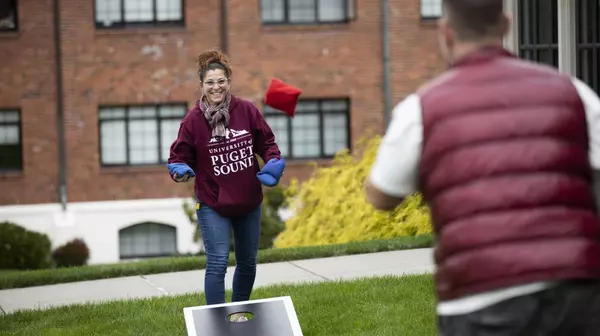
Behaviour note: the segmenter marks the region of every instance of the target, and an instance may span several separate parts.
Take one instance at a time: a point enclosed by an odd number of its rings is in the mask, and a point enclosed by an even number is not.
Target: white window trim
[[[508,14],[511,19],[511,25],[510,29],[508,33],[504,39],[504,47],[514,53],[518,55],[518,28],[519,30],[518,23],[517,0],[504,0],[504,11]]]
[[[421,20],[436,20],[440,18],[443,14],[443,1],[441,0],[437,0],[437,5],[439,5],[440,15],[434,16],[436,15],[425,15],[423,9],[423,0],[420,0],[419,3],[420,16]]]
[[[559,66],[559,70],[572,76],[576,76],[576,37],[576,5],[575,0],[558,0],[558,26]]]
[[[559,31],[558,43],[559,71],[572,76],[576,76],[576,43],[575,39],[576,25],[575,19],[576,11],[576,5],[574,0],[558,0],[558,33]],[[510,31],[504,39],[504,46],[509,50],[518,54],[519,39],[518,14],[518,0],[504,0],[504,4],[505,12],[509,13],[512,22]]]
[[[316,3],[314,20],[304,21],[296,21],[290,20],[290,14],[292,10],[285,3],[287,0],[280,0],[283,7],[283,14],[284,16],[282,20],[271,20],[263,18],[263,4],[262,0],[259,0],[260,19],[262,24],[271,25],[304,25],[327,24],[333,24],[348,23],[348,22],[356,19],[356,7],[355,0],[344,0],[344,7],[339,9],[345,9],[345,13],[343,13],[343,18],[336,20],[325,20],[318,17],[318,11],[317,9],[320,5],[319,1]]]

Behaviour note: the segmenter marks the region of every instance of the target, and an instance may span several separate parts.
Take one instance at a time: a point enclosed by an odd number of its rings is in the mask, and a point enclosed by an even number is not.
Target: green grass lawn
[[[130,276],[204,269],[206,265],[206,260],[204,256],[195,256],[159,258],[140,261],[125,262],[116,264],[94,265],[78,267],[25,271],[0,271],[0,289],[21,288],[35,286],[91,280]],[[278,249],[277,248],[260,250],[258,254],[258,263],[264,263],[286,261],[378,252],[430,247],[433,245],[433,235],[421,235],[384,240],[380,240],[331,245]],[[229,265],[235,265],[235,260],[232,252],[229,258]]]
[[[291,296],[305,336],[436,336],[435,311],[435,300],[431,275],[418,275],[416,276],[370,278],[346,282],[331,282],[293,286],[283,285],[260,288],[254,291],[252,299],[285,296]],[[91,305],[76,305],[43,311],[26,311],[0,317],[0,335],[88,336],[95,335],[146,335],[159,336],[186,335],[183,313],[183,307],[197,306],[205,301],[201,294],[190,294],[181,296],[165,297],[141,300],[123,301]]]

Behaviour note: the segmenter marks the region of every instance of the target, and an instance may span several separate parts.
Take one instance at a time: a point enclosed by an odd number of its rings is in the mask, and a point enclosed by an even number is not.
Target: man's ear
[[[502,32],[503,36],[505,36],[510,32],[512,25],[513,18],[511,14],[505,13],[504,13],[501,18]]]
[[[447,34],[449,27],[448,21],[446,17],[442,17],[438,19],[437,24],[439,33],[443,36],[447,36]]]
[[[453,45],[456,38],[454,29],[453,28],[450,24],[450,23],[446,17],[442,17],[439,21],[438,26],[442,37],[448,45]]]
[[[454,32],[445,16],[444,16],[438,20],[438,45],[442,57],[449,65],[452,63],[452,59],[451,50],[454,43]]]
[[[438,34],[442,35],[445,28],[443,27],[446,25],[446,21],[444,17],[440,17],[437,21]]]

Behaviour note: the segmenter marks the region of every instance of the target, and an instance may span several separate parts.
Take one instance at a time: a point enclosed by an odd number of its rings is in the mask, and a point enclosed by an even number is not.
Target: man
[[[444,17],[439,21],[439,40],[442,54],[450,65],[448,71],[400,103],[393,112],[393,119],[382,142],[366,186],[367,200],[378,209],[389,210],[399,205],[406,196],[418,191],[422,192],[431,209],[434,230],[438,238],[435,249],[438,326],[442,335],[567,335],[600,335],[600,224],[593,191],[593,170],[600,170],[600,98],[580,80],[562,75],[552,68],[521,60],[501,47],[510,25],[509,19],[503,13],[503,0],[444,0]]]

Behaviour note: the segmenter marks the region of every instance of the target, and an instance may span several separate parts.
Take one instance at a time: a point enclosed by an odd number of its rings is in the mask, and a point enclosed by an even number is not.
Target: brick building
[[[174,184],[167,176],[164,164],[181,118],[199,97],[195,55],[208,48],[219,47],[229,54],[233,65],[232,92],[254,102],[262,109],[262,97],[270,78],[277,77],[304,89],[295,119],[291,122],[275,111],[263,110],[289,163],[286,176],[308,177],[310,160],[326,163],[337,150],[348,147],[367,130],[384,131],[387,110],[412,91],[445,68],[437,53],[435,19],[441,14],[441,0],[388,0],[386,25],[382,25],[382,0],[208,0],[204,1],[166,0],[4,0],[0,6],[0,213],[0,217],[49,234],[55,245],[82,236],[91,248],[91,263],[116,261],[120,259],[196,251],[199,247],[191,241],[193,227],[181,210],[181,200],[191,194],[190,186]],[[581,78],[599,90],[600,37],[598,0],[522,0],[505,0],[507,9],[516,14],[513,32],[505,43],[524,57],[552,65]]]

